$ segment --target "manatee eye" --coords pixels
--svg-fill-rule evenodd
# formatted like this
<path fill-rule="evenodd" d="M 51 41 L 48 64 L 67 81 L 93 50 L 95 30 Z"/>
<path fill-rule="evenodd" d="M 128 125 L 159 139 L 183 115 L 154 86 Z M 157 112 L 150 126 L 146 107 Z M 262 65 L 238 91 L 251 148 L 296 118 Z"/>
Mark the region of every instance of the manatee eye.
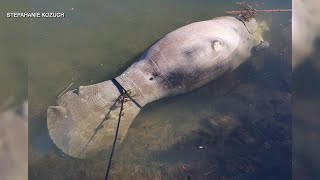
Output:
<path fill-rule="evenodd" d="M 223 45 L 223 44 L 222 40 L 218 39 L 214 39 L 216 40 L 212 41 L 212 45 L 211 45 L 213 50 L 218 51 L 220 51 L 222 49 Z"/>
<path fill-rule="evenodd" d="M 150 78 L 149 79 L 149 80 L 153 80 L 155 78 L 152 77 Z"/>

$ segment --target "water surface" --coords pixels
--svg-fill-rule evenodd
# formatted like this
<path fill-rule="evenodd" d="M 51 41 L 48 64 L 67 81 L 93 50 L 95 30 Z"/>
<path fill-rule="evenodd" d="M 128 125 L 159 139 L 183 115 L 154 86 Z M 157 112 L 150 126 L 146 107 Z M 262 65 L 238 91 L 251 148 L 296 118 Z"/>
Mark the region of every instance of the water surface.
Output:
<path fill-rule="evenodd" d="M 18 11 L 23 9 L 24 5 L 23 3 L 18 3 L 15 1 L 8 2 L 2 2 L 0 9 L 1 14 L 0 19 L 1 23 L 0 34 L 0 80 L 1 84 L 0 89 L 0 112 L 10 107 L 20 105 L 27 97 L 27 84 L 28 80 L 27 71 L 28 67 L 27 62 L 28 62 L 27 55 L 27 21 L 20 19 L 12 19 L 6 18 L 6 12 L 9 12 L 13 10 L 17 10 Z"/>

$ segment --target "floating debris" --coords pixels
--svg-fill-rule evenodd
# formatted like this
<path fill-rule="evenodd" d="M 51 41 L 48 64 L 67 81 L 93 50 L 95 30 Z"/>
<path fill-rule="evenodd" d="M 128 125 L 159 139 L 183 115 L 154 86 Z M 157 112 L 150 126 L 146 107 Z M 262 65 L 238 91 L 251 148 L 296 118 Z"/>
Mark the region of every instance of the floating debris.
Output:
<path fill-rule="evenodd" d="M 62 96 L 73 84 L 73 81 L 62 93 L 58 95 L 58 97 Z"/>
<path fill-rule="evenodd" d="M 239 15 L 243 17 L 244 20 L 248 22 L 249 21 L 256 16 L 258 12 L 265 12 L 269 13 L 276 12 L 292 12 L 292 9 L 277 9 L 259 10 L 254 7 L 258 7 L 260 5 L 257 3 L 251 3 L 244 1 L 242 2 L 237 2 L 236 4 L 240 6 L 242 9 L 240 10 L 226 11 L 227 14 L 235 15 Z"/>

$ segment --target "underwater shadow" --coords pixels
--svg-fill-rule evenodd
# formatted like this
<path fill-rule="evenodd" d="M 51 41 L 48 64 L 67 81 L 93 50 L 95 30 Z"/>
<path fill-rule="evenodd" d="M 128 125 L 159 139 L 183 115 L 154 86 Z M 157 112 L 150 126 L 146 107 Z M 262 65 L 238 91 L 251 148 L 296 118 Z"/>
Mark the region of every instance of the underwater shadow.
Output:
<path fill-rule="evenodd" d="M 217 112 L 197 118 L 198 123 L 194 129 L 180 137 L 173 137 L 177 140 L 166 149 L 154 150 L 147 154 L 144 160 L 149 165 L 144 165 L 137 161 L 127 165 L 119 163 L 114 169 L 114 177 L 123 177 L 117 171 L 121 168 L 122 172 L 137 169 L 131 177 L 141 177 L 141 179 L 153 179 L 157 178 L 164 179 L 291 179 L 291 157 L 292 153 L 291 146 L 291 125 L 292 121 L 291 108 L 291 65 L 279 56 L 269 52 L 265 58 L 264 64 L 259 69 L 253 60 L 242 65 L 235 71 L 227 75 L 192 93 L 193 95 L 204 93 L 200 96 L 210 102 L 210 107 L 206 107 L 205 111 L 213 111 Z M 174 103 L 170 100 L 163 100 L 162 104 Z M 174 99 L 183 98 L 184 95 L 172 98 Z M 167 129 L 163 129 L 158 133 L 165 133 Z M 230 84 L 228 79 L 235 83 Z M 175 131 L 171 127 L 169 131 Z"/>

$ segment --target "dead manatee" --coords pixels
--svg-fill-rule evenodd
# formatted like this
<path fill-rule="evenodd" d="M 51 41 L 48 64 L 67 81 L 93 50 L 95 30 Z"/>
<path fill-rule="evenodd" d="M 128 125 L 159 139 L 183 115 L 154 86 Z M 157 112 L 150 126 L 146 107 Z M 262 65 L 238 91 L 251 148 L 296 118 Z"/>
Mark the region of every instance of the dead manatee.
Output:
<path fill-rule="evenodd" d="M 250 57 L 251 51 L 263 42 L 261 32 L 255 19 L 246 22 L 239 17 L 219 17 L 210 20 L 193 23 L 180 28 L 166 35 L 149 48 L 141 57 L 124 72 L 112 81 L 110 80 L 96 84 L 87 86 L 80 86 L 78 90 L 68 92 L 63 95 L 57 100 L 58 106 L 52 106 L 48 108 L 47 115 L 47 123 L 50 136 L 55 144 L 59 148 L 65 153 L 78 158 L 85 158 L 95 156 L 101 153 L 105 156 L 108 149 L 112 146 L 117 125 L 120 107 L 119 96 L 120 96 L 119 85 L 123 87 L 130 95 L 133 99 L 126 99 L 124 105 L 124 113 L 121 120 L 118 138 L 118 144 L 123 140 L 130 125 L 142 107 L 151 102 L 164 97 L 175 95 L 191 91 L 204 85 L 222 75 L 233 70 Z"/>

